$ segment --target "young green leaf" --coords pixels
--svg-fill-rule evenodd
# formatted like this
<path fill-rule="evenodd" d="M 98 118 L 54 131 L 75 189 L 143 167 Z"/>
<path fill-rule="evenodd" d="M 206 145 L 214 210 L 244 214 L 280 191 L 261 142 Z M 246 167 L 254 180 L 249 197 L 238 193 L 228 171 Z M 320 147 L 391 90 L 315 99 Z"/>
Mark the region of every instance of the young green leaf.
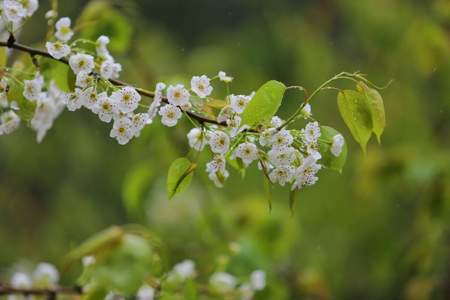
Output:
<path fill-rule="evenodd" d="M 348 144 L 344 143 L 341 153 L 337 157 L 333 154 L 331 150 L 333 142 L 333 138 L 340 133 L 333 128 L 326 126 L 321 126 L 321 135 L 318 142 L 320 150 L 322 157 L 320 161 L 322 165 L 328 168 L 336 171 L 341 172 L 344 165 L 346 161 L 347 153 L 347 145 Z"/>
<path fill-rule="evenodd" d="M 340 113 L 344 121 L 354 138 L 360 145 L 364 153 L 366 151 L 366 147 L 372 133 L 372 124 L 371 113 L 365 95 L 359 92 L 351 90 L 345 90 L 340 92 L 339 92 L 337 101 Z"/>
<path fill-rule="evenodd" d="M 242 124 L 246 124 L 250 126 L 269 120 L 274 116 L 278 109 L 281 104 L 282 100 L 286 87 L 283 83 L 273 80 L 266 83 L 260 87 L 252 99 L 248 104 L 246 108 L 242 114 Z"/>
<path fill-rule="evenodd" d="M 359 82 L 357 86 L 358 91 L 359 91 L 365 95 L 370 110 L 372 121 L 373 131 L 377 137 L 378 142 L 381 143 L 381 136 L 384 130 L 386 123 L 384 106 L 382 97 L 378 91 L 374 89 L 369 87 L 365 84 L 363 82 Z"/>
<path fill-rule="evenodd" d="M 171 165 L 169 169 L 168 174 L 166 189 L 169 199 L 173 198 L 176 194 L 180 193 L 186 189 L 189 185 L 191 181 L 193 176 L 193 172 L 197 165 L 193 163 L 183 157 L 175 160 Z"/>
<path fill-rule="evenodd" d="M 136 166 L 132 168 L 125 178 L 123 186 L 122 193 L 124 204 L 128 212 L 133 213 L 137 213 L 140 209 L 142 203 L 148 193 L 154 174 L 153 170 L 149 166 L 152 164 L 148 163 L 141 163 Z"/>

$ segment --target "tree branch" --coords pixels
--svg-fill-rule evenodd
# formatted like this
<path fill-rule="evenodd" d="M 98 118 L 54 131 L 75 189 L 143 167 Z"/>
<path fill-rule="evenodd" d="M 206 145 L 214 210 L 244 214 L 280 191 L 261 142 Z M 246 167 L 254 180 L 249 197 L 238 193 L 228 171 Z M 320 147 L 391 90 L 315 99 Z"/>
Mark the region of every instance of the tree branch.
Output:
<path fill-rule="evenodd" d="M 28 289 L 23 289 L 15 288 L 7 286 L 0 285 L 0 296 L 5 295 L 20 294 L 25 296 L 34 295 L 48 296 L 65 294 L 63 295 L 79 295 L 83 294 L 82 288 L 78 286 L 72 287 L 56 287 L 51 289 L 47 288 L 43 289 L 34 288 Z"/>
<path fill-rule="evenodd" d="M 16 42 L 15 37 L 11 34 L 7 42 L 0 41 L 0 47 L 4 47 L 28 53 L 32 56 L 39 56 L 48 58 L 68 65 L 69 64 L 68 60 L 64 58 L 60 59 L 56 59 L 47 52 L 39 49 L 30 47 Z M 185 112 L 192 118 L 196 120 L 201 124 L 205 123 L 214 124 L 221 126 L 227 126 L 226 122 L 219 122 L 216 120 L 208 118 L 196 113 L 189 111 Z M 137 92 L 144 97 L 152 98 L 155 96 L 154 92 L 150 91 L 140 88 L 135 87 Z M 114 85 L 119 86 L 134 86 L 127 83 L 119 80 L 113 79 L 108 80 Z M 163 102 L 168 103 L 167 97 L 163 97 Z"/>

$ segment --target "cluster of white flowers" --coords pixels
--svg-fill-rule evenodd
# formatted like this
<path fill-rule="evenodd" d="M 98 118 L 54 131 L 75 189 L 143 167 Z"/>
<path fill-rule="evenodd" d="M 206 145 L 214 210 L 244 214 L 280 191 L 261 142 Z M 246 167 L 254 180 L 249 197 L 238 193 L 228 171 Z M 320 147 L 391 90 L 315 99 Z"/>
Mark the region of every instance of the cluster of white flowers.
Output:
<path fill-rule="evenodd" d="M 23 24 L 24 20 L 32 16 L 37 9 L 39 5 L 38 0 L 4 0 L 0 2 L 0 9 L 2 22 L 4 23 L 7 30 L 11 32 L 16 30 Z"/>
<path fill-rule="evenodd" d="M 244 282 L 239 284 L 239 280 L 232 275 L 226 272 L 217 272 L 212 275 L 209 280 L 212 288 L 216 291 L 220 293 L 225 294 L 237 290 L 240 295 L 242 300 L 252 300 L 256 291 L 260 291 L 264 289 L 266 285 L 266 275 L 264 271 L 260 270 L 255 270 L 257 271 L 252 272 L 248 282 Z"/>

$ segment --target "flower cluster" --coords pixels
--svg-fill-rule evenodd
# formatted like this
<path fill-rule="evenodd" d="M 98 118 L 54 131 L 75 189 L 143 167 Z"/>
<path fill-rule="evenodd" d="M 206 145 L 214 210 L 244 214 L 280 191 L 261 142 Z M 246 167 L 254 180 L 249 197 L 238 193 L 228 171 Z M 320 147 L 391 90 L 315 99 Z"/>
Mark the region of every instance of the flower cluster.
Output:
<path fill-rule="evenodd" d="M 12 31 L 16 30 L 23 24 L 24 20 L 32 16 L 37 9 L 39 5 L 38 0 L 4 0 L 0 1 L 1 23 L 7 30 Z"/>

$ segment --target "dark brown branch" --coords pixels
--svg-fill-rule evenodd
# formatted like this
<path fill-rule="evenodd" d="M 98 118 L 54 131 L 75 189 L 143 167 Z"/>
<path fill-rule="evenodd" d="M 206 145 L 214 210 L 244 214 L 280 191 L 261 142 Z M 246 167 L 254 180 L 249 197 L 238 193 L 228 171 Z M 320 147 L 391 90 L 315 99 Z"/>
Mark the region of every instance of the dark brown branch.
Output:
<path fill-rule="evenodd" d="M 48 52 L 17 43 L 13 35 L 10 35 L 7 42 L 0 41 L 0 47 L 6 47 L 10 49 L 13 49 L 24 52 L 29 53 L 32 57 L 37 56 L 45 57 L 68 65 L 68 60 L 64 58 L 58 60 L 51 56 Z M 192 118 L 196 120 L 201 124 L 205 123 L 214 124 L 222 126 L 227 126 L 227 124 L 222 122 L 218 122 L 217 120 L 211 119 L 190 111 L 185 112 Z M 136 88 L 137 91 L 141 96 L 151 98 L 155 96 L 154 92 L 139 88 Z M 113 79 L 108 80 L 114 85 L 119 86 L 134 86 L 127 83 L 119 80 Z M 164 102 L 168 103 L 167 98 L 162 98 Z"/>
<path fill-rule="evenodd" d="M 81 295 L 83 292 L 82 288 L 78 286 L 74 287 L 57 287 L 50 289 L 40 289 L 36 288 L 26 289 L 22 289 L 5 286 L 0 285 L 0 296 L 5 295 L 20 294 L 25 296 L 34 295 L 48 296 L 55 295 Z"/>

